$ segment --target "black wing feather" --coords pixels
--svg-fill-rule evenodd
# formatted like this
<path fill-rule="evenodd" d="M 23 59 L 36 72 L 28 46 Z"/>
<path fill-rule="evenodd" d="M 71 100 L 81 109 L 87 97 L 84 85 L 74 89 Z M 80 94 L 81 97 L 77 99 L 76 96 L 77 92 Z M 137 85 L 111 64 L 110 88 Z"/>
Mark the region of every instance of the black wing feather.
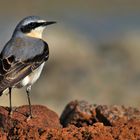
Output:
<path fill-rule="evenodd" d="M 19 82 L 25 77 L 30 74 L 30 73 L 41 65 L 44 61 L 48 60 L 49 55 L 49 51 L 48 46 L 46 42 L 44 42 L 44 49 L 42 53 L 35 56 L 29 59 L 22 61 L 23 60 L 17 61 L 15 61 L 15 56 L 11 55 L 10 57 L 6 58 L 0 58 L 0 95 L 2 95 L 2 92 L 6 89 L 15 85 Z"/>

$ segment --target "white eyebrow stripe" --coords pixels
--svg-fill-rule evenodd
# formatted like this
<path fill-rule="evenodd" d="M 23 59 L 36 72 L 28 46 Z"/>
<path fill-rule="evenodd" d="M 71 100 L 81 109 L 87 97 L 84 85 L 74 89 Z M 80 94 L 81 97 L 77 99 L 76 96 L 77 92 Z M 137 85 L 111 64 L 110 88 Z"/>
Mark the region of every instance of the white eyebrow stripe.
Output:
<path fill-rule="evenodd" d="M 38 23 L 47 22 L 45 20 L 39 20 L 37 21 Z"/>
<path fill-rule="evenodd" d="M 42 23 L 47 21 L 44 20 L 39 20 L 35 21 L 25 21 L 27 22 L 23 23 L 23 26 L 27 25 L 33 22 Z"/>

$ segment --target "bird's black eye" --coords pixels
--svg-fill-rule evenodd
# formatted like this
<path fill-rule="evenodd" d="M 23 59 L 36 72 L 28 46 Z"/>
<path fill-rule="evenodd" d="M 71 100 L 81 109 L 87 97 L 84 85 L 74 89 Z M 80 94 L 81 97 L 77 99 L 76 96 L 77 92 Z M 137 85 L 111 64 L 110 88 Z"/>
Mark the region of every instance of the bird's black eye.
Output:
<path fill-rule="evenodd" d="M 37 23 L 30 23 L 29 25 L 28 23 L 28 28 L 29 28 L 33 29 L 37 27 Z"/>
<path fill-rule="evenodd" d="M 28 33 L 32 30 L 44 24 L 45 23 L 32 22 L 28 24 L 21 27 L 21 31 L 24 33 Z"/>

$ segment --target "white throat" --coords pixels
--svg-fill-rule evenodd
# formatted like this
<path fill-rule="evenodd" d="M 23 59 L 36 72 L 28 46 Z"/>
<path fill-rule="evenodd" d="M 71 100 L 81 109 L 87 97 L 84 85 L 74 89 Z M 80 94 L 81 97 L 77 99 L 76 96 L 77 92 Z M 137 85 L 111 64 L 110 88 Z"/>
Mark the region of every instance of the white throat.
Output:
<path fill-rule="evenodd" d="M 40 27 L 33 29 L 31 32 L 26 34 L 27 36 L 37 38 L 42 39 L 43 32 L 45 28 L 46 27 Z"/>

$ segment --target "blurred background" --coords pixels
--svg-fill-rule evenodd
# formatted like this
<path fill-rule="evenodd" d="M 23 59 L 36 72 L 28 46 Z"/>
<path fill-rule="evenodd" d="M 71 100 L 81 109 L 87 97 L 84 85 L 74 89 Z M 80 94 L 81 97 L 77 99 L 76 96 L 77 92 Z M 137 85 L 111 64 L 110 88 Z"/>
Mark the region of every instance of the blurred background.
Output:
<path fill-rule="evenodd" d="M 57 1 L 51 0 L 42 0 L 38 1 L 30 0 L 26 0 L 22 1 L 16 0 L 11 1 L 10 0 L 0 1 L 0 49 L 2 49 L 5 44 L 10 38 L 17 23 L 23 18 L 30 15 L 37 15 L 48 20 L 56 20 L 58 23 L 47 28 L 44 32 L 43 38 L 48 42 L 50 49 L 50 56 L 49 60 L 46 64 L 40 79 L 33 85 L 31 97 L 32 104 L 40 104 L 45 105 L 60 114 L 63 110 L 65 105 L 70 101 L 75 99 L 82 100 L 86 100 L 94 104 L 113 104 L 130 106 L 139 107 L 140 103 L 140 0 L 113 0 L 76 0 L 61 0 Z M 13 92 L 13 105 L 15 106 L 27 104 L 27 100 L 25 92 L 25 89 L 15 89 Z M 0 105 L 9 105 L 8 95 L 3 95 L 0 99 Z"/>

